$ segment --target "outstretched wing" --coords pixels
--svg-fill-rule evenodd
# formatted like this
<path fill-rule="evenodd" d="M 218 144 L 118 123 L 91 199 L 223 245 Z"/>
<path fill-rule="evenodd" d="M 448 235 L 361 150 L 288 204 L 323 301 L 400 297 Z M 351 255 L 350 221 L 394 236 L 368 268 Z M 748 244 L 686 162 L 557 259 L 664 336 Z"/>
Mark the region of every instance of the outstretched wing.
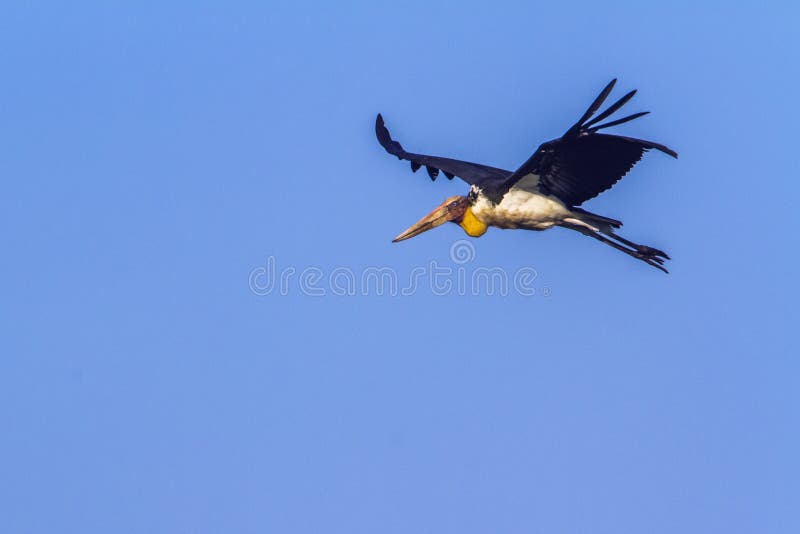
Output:
<path fill-rule="evenodd" d="M 655 149 L 677 158 L 677 153 L 666 146 L 648 141 L 627 137 L 597 133 L 599 130 L 627 122 L 649 113 L 641 112 L 616 120 L 595 126 L 618 110 L 633 97 L 636 91 L 631 91 L 593 119 L 591 118 L 605 100 L 615 84 L 616 79 L 609 83 L 581 118 L 560 138 L 542 144 L 532 156 L 506 180 L 499 190 L 503 193 L 516 185 L 531 184 L 541 193 L 555 196 L 570 206 L 577 206 L 611 187 L 631 170 L 648 150 Z"/>
<path fill-rule="evenodd" d="M 378 113 L 375 126 L 377 138 L 386 151 L 402 160 L 410 161 L 412 171 L 416 172 L 420 167 L 425 166 L 428 174 L 432 180 L 436 179 L 440 171 L 450 180 L 456 175 L 470 185 L 486 186 L 503 182 L 513 173 L 510 171 L 474 163 L 447 158 L 411 153 L 404 150 L 400 143 L 392 139 L 388 130 L 385 126 L 382 116 Z"/>

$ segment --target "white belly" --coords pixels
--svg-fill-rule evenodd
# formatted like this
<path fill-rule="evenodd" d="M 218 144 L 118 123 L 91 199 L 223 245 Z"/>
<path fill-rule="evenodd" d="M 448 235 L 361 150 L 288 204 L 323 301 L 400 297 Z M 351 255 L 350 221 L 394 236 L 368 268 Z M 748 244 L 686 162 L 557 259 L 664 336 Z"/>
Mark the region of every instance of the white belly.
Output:
<path fill-rule="evenodd" d="M 473 214 L 485 224 L 502 228 L 522 228 L 534 230 L 545 230 L 572 216 L 570 212 L 561 201 L 554 197 L 542 195 L 538 193 L 514 188 L 504 195 L 500 203 L 496 204 L 491 203 L 484 197 L 480 196 L 472 207 Z"/>

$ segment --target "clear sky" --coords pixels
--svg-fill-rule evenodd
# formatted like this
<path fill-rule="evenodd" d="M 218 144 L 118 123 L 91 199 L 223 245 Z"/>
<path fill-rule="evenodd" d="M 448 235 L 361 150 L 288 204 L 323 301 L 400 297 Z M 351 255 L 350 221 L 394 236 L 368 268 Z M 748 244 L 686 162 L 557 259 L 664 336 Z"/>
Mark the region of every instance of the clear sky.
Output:
<path fill-rule="evenodd" d="M 4 5 L 0 19 L 0 142 L 2 278 L 0 385 L 0 531 L 7 533 L 763 533 L 800 533 L 800 368 L 798 344 L 798 104 L 800 8 L 793 2 L 746 3 L 474 2 L 310 3 L 145 1 L 141 2 L 20 2 Z M 613 131 L 664 143 L 680 152 L 679 161 L 652 152 L 616 188 L 584 207 L 625 221 L 624 236 L 667 250 L 673 257 L 669 276 L 574 232 L 493 231 L 471 241 L 453 224 L 396 245 L 389 240 L 448 196 L 467 192 L 462 181 L 431 180 L 381 150 L 372 128 L 378 111 L 405 148 L 515 169 L 543 141 L 561 135 L 612 77 L 620 78 L 615 96 L 637 87 L 639 93 L 626 110 L 653 113 Z M 454 274 L 493 266 L 510 275 L 529 268 L 534 293 L 438 290 L 428 283 L 394 295 L 360 283 L 379 267 L 405 281 L 431 265 Z M 265 295 L 268 269 L 295 275 Z"/>

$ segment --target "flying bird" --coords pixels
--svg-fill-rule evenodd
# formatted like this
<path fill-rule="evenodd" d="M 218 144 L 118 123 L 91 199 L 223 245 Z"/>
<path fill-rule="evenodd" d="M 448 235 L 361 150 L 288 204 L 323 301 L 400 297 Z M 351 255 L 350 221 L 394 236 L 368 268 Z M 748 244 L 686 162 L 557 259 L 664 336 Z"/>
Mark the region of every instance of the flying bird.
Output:
<path fill-rule="evenodd" d="M 631 91 L 600 113 L 594 116 L 612 90 L 617 80 L 613 79 L 603 90 L 580 119 L 559 138 L 544 143 L 514 172 L 485 165 L 440 157 L 407 152 L 389 133 L 379 113 L 375 125 L 377 138 L 386 151 L 402 160 L 408 160 L 414 173 L 424 165 L 432 181 L 442 172 L 449 180 L 456 176 L 470 185 L 468 196 L 451 196 L 429 214 L 395 238 L 393 242 L 405 240 L 448 222 L 459 224 L 470 237 L 481 237 L 490 226 L 506 229 L 546 230 L 556 226 L 571 229 L 596 239 L 665 272 L 664 261 L 670 259 L 666 253 L 656 248 L 637 244 L 618 235 L 615 230 L 623 226 L 621 221 L 589 212 L 578 206 L 610 188 L 631 170 L 647 151 L 655 149 L 677 159 L 677 153 L 664 145 L 644 140 L 602 133 L 600 131 L 638 118 L 650 112 L 640 112 L 600 124 L 626 104 L 637 91 Z"/>

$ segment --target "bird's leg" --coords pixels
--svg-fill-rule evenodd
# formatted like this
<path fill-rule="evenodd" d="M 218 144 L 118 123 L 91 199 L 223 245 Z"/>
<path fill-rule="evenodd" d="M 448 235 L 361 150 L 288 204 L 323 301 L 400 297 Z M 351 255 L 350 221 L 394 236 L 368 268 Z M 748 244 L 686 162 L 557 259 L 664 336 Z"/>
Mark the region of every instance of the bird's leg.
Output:
<path fill-rule="evenodd" d="M 628 241 L 620 239 L 620 241 L 630 243 L 635 247 L 633 250 L 619 244 L 605 236 L 599 233 L 591 232 L 585 235 L 589 235 L 631 256 L 641 260 L 650 265 L 668 274 L 668 270 L 662 266 L 664 260 L 663 256 L 668 259 L 667 255 L 649 247 L 640 246 Z M 614 238 L 619 238 L 615 234 Z"/>
<path fill-rule="evenodd" d="M 614 233 L 609 234 L 616 240 L 630 247 L 643 254 L 654 256 L 659 256 L 665 259 L 672 259 L 666 253 L 658 249 L 651 247 L 637 244 L 626 239 Z"/>
<path fill-rule="evenodd" d="M 669 273 L 662 265 L 665 259 L 669 259 L 666 254 L 654 248 L 638 245 L 612 233 L 608 233 L 608 237 L 590 226 L 585 224 L 576 224 L 570 221 L 561 224 L 561 226 L 572 229 L 605 243 L 614 248 L 646 263 L 666 273 Z M 611 239 L 612 237 L 631 247 L 631 249 Z"/>

